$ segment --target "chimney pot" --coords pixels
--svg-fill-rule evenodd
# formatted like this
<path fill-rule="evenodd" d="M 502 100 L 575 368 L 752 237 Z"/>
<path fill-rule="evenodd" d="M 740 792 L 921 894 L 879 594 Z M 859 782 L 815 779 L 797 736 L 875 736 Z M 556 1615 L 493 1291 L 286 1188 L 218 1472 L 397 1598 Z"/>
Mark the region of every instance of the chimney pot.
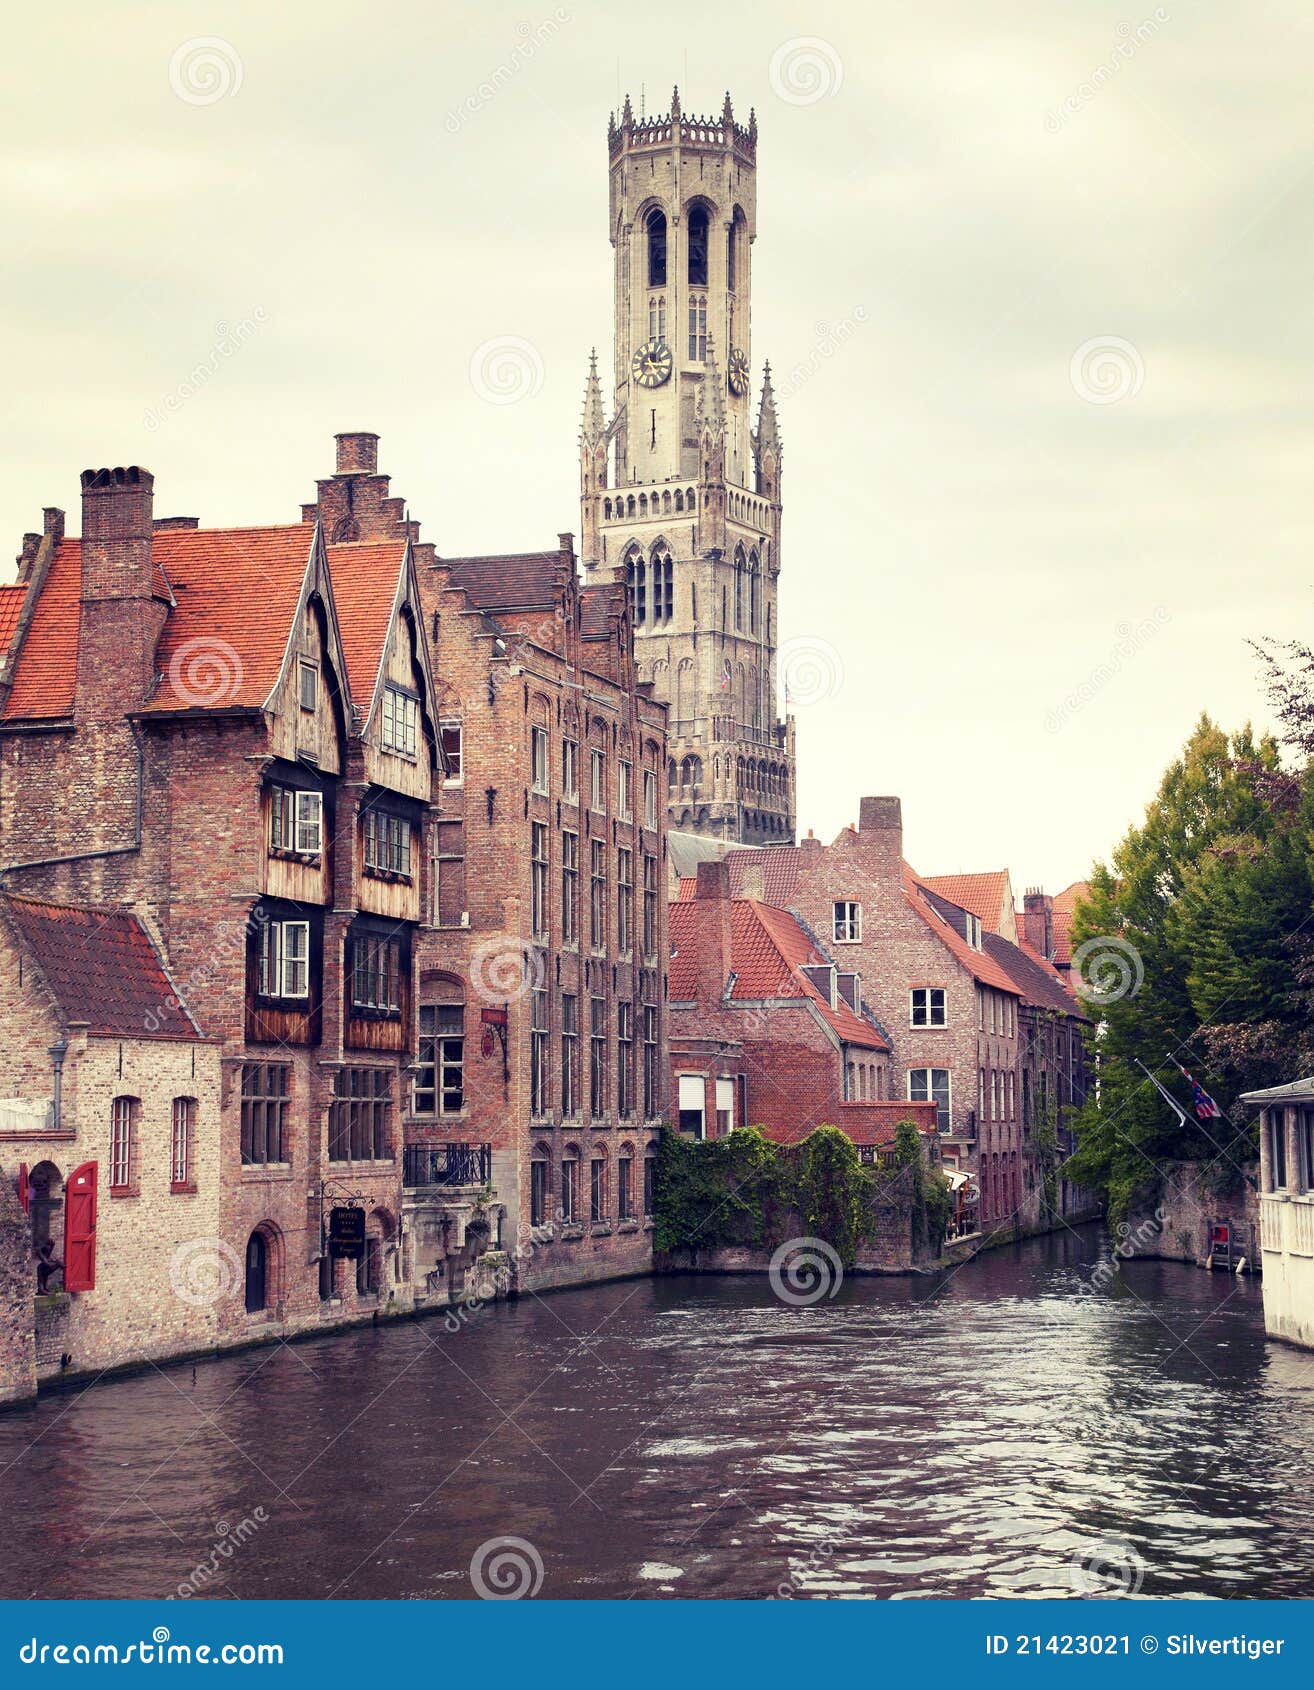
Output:
<path fill-rule="evenodd" d="M 721 858 L 698 862 L 696 877 L 696 895 L 698 899 L 717 900 L 726 900 L 730 898 L 729 864 Z"/>
<path fill-rule="evenodd" d="M 350 432 L 336 435 L 336 474 L 377 474 L 377 454 L 379 435 L 366 432 Z"/>

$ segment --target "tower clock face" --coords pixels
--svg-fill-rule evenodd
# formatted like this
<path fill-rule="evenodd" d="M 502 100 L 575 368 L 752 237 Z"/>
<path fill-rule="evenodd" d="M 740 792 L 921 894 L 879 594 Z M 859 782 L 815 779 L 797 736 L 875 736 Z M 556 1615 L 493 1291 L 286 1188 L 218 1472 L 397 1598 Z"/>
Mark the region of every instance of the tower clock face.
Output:
<path fill-rule="evenodd" d="M 652 389 L 662 385 L 671 377 L 673 362 L 671 351 L 663 339 L 651 338 L 638 348 L 632 359 L 632 378 L 642 387 Z"/>
<path fill-rule="evenodd" d="M 728 384 L 731 392 L 737 396 L 746 392 L 749 385 L 750 371 L 748 357 L 742 349 L 732 347 L 728 362 Z"/>

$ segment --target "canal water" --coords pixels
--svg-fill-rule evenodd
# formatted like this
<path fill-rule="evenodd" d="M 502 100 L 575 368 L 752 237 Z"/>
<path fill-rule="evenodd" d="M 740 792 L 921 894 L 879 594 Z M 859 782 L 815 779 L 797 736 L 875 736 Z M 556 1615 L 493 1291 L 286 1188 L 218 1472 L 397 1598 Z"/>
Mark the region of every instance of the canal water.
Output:
<path fill-rule="evenodd" d="M 764 1279 L 685 1277 L 614 1284 L 477 1310 L 455 1333 L 436 1317 L 135 1375 L 0 1416 L 0 1501 L 6 1534 L 0 1595 L 45 1597 L 452 1598 L 533 1588 L 545 1597 L 1309 1596 L 1314 1593 L 1314 1357 L 1265 1341 L 1258 1285 L 1163 1262 L 1112 1264 L 1107 1236 L 1092 1227 L 986 1255 L 940 1279 L 848 1279 L 833 1299 L 812 1307 L 781 1306 Z"/>

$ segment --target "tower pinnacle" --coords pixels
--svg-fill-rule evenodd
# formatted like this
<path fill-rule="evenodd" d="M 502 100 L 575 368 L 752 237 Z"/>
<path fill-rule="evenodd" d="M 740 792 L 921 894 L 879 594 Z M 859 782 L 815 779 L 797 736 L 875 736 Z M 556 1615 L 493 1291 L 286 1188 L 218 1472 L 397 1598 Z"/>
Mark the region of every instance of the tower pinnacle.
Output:
<path fill-rule="evenodd" d="M 596 347 L 590 351 L 589 369 L 585 386 L 580 441 L 583 446 L 595 446 L 606 434 L 605 410 L 601 385 L 598 373 Z"/>

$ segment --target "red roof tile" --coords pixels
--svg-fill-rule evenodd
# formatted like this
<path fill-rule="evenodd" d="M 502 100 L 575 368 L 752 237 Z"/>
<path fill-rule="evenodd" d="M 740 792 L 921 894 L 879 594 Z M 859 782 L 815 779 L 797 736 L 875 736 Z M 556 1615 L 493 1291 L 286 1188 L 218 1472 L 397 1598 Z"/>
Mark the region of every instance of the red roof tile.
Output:
<path fill-rule="evenodd" d="M 6 719 L 45 719 L 66 716 L 72 712 L 76 677 L 81 565 L 79 540 L 66 538 L 57 544 L 22 646 L 16 657 L 13 682 L 5 707 Z"/>
<path fill-rule="evenodd" d="M 0 659 L 7 654 L 27 592 L 26 584 L 15 584 L 0 585 Z"/>
<path fill-rule="evenodd" d="M 930 888 L 958 906 L 971 912 L 992 932 L 998 931 L 1005 897 L 1009 887 L 1008 870 L 955 874 L 940 876 L 918 876 L 921 884 Z"/>
<path fill-rule="evenodd" d="M 23 950 L 35 960 L 65 1024 L 85 1024 L 90 1032 L 101 1036 L 195 1038 L 202 1036 L 195 1021 L 176 995 L 152 942 L 135 915 L 126 910 L 55 904 L 15 894 L 3 895 L 3 904 Z"/>
<path fill-rule="evenodd" d="M 730 900 L 730 970 L 736 977 L 729 1002 L 780 999 L 811 1002 L 842 1041 L 880 1051 L 891 1048 L 877 1029 L 842 1002 L 833 1007 L 803 971 L 804 966 L 826 966 L 827 961 L 789 913 L 745 898 Z M 719 919 L 717 903 L 711 900 L 693 900 L 673 905 L 669 917 L 672 952 L 669 977 L 670 996 L 678 1001 L 697 1001 L 698 994 L 699 951 L 704 923 Z"/>
<path fill-rule="evenodd" d="M 585 640 L 610 637 L 616 619 L 623 613 L 626 589 L 622 583 L 602 583 L 582 589 L 581 594 L 581 634 Z"/>
<path fill-rule="evenodd" d="M 162 679 L 148 710 L 262 706 L 276 683 L 293 628 L 295 612 L 309 562 L 314 532 L 312 524 L 269 528 L 221 530 L 164 530 L 154 535 L 153 556 L 162 564 L 177 595 L 177 607 L 170 615 L 157 649 L 157 667 Z"/>
<path fill-rule="evenodd" d="M 332 545 L 327 548 L 334 599 L 353 705 L 363 713 L 370 709 L 382 663 L 406 547 L 405 540 L 391 539 Z"/>
<path fill-rule="evenodd" d="M 746 881 L 755 869 L 760 868 L 762 873 L 762 901 L 782 909 L 788 908 L 797 890 L 801 865 L 801 856 L 797 846 L 738 848 L 728 851 L 725 858 L 730 870 L 730 888 L 732 897 L 744 897 Z M 696 897 L 696 879 L 692 876 L 681 879 L 678 897 L 683 901 Z"/>
<path fill-rule="evenodd" d="M 1024 942 L 1014 945 L 998 934 L 983 934 L 983 944 L 987 952 L 1011 977 L 1027 1003 L 1064 1014 L 1085 1016 L 1080 1001 L 1070 992 L 1061 975 L 1034 950 Z"/>
<path fill-rule="evenodd" d="M 933 906 L 925 894 L 918 878 L 905 863 L 904 868 L 904 883 L 905 895 L 910 905 L 924 920 L 928 926 L 979 983 L 1019 996 L 1019 989 L 1007 973 L 984 951 L 976 951 Z"/>

